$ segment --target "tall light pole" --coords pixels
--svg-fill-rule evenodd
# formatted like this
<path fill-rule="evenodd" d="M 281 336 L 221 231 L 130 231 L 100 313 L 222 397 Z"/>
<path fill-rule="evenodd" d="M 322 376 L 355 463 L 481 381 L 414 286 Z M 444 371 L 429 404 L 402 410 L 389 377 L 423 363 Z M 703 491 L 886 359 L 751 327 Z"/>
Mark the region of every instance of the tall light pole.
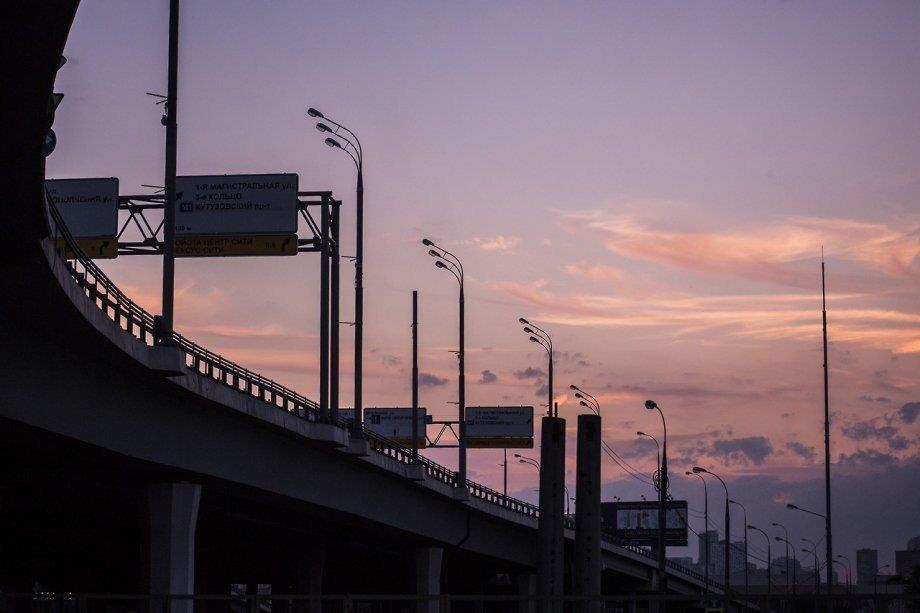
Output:
<path fill-rule="evenodd" d="M 558 417 L 557 411 L 554 411 L 553 404 L 553 366 L 554 362 L 553 353 L 553 344 L 551 339 L 547 332 L 522 317 L 518 321 L 524 326 L 522 331 L 529 335 L 530 341 L 541 345 L 547 353 L 548 357 L 548 408 L 547 415 L 550 417 Z"/>
<path fill-rule="evenodd" d="M 689 476 L 697 476 L 702 481 L 704 489 L 704 533 L 706 536 L 705 542 L 706 546 L 705 551 L 705 568 L 704 573 L 705 589 L 708 594 L 709 587 L 709 579 L 710 559 L 709 552 L 710 548 L 709 537 L 708 495 L 708 486 L 705 478 L 701 475 L 688 470 L 685 474 Z"/>
<path fill-rule="evenodd" d="M 847 557 L 839 553 L 836 557 L 846 562 L 847 580 L 847 592 L 849 593 L 851 590 L 851 584 L 852 586 L 851 577 L 852 576 L 851 569 L 852 565 Z"/>
<path fill-rule="evenodd" d="M 811 549 L 810 553 L 814 556 L 815 562 L 814 570 L 815 574 L 815 593 L 818 594 L 820 593 L 820 588 L 819 561 L 817 553 L 817 543 L 809 539 L 801 538 L 802 542 L 805 542 L 811 545 Z"/>
<path fill-rule="evenodd" d="M 311 107 L 307 112 L 310 117 L 324 120 L 334 127 L 319 121 L 315 126 L 320 132 L 333 134 L 336 138 L 328 137 L 324 140 L 328 146 L 342 150 L 353 160 L 357 171 L 356 196 L 356 237 L 355 268 L 354 374 L 354 417 L 352 423 L 352 437 L 362 437 L 363 411 L 362 396 L 363 370 L 363 217 L 363 196 L 364 192 L 363 177 L 363 151 L 360 141 L 353 131 Z M 333 325 L 338 326 L 340 322 L 333 322 Z"/>
<path fill-rule="evenodd" d="M 784 532 L 785 538 L 780 540 L 777 536 L 777 541 L 783 540 L 786 544 L 785 564 L 786 580 L 786 588 L 787 594 L 789 591 L 790 583 L 789 550 L 788 531 L 785 526 L 776 522 L 772 522 L 772 527 L 780 527 Z"/>
<path fill-rule="evenodd" d="M 691 469 L 696 473 L 700 473 L 709 474 L 718 479 L 722 485 L 725 492 L 725 517 L 724 521 L 725 527 L 725 561 L 724 578 L 726 599 L 728 599 L 730 592 L 730 543 L 731 539 L 730 524 L 730 500 L 726 483 L 720 476 L 713 472 L 701 467 L 696 466 Z"/>
<path fill-rule="evenodd" d="M 748 596 L 749 592 L 749 582 L 748 559 L 748 532 L 745 528 L 744 537 L 744 569 L 745 591 L 745 596 Z M 738 506 L 742 509 L 743 515 L 744 525 L 747 526 L 746 507 L 741 503 L 731 499 L 729 502 Z"/>
<path fill-rule="evenodd" d="M 658 551 L 659 593 L 665 595 L 667 587 L 666 583 L 667 579 L 666 568 L 666 549 L 665 532 L 667 517 L 668 483 L 667 460 L 667 434 L 666 421 L 662 411 L 654 400 L 646 400 L 644 405 L 647 410 L 657 410 L 661 418 L 663 430 L 663 438 L 661 458 L 659 470 L 659 506 L 658 529 Z"/>
<path fill-rule="evenodd" d="M 518 458 L 519 463 L 531 466 L 537 469 L 538 473 L 541 469 L 540 462 L 532 458 L 518 454 L 514 454 L 514 457 Z M 566 514 L 570 516 L 570 502 L 572 499 L 566 484 L 562 484 L 566 495 Z"/>
<path fill-rule="evenodd" d="M 876 569 L 876 571 L 873 576 L 873 591 L 875 596 L 877 596 L 877 580 L 881 570 L 886 568 L 890 568 L 890 564 L 886 564 Z M 887 581 L 886 583 L 886 594 L 887 592 Z"/>
<path fill-rule="evenodd" d="M 651 435 L 641 431 L 637 431 L 635 435 L 649 438 L 653 440 L 656 446 L 656 469 L 660 476 L 661 464 L 661 453 L 660 446 L 658 441 L 655 437 Z"/>
<path fill-rule="evenodd" d="M 157 331 L 157 344 L 170 345 L 173 341 L 174 317 L 175 242 L 175 215 L 177 203 L 176 183 L 177 167 L 177 99 L 179 12 L 179 0 L 170 0 L 168 40 L 168 79 L 164 118 L 166 130 L 165 155 L 164 190 L 162 297 L 162 316 Z"/>
<path fill-rule="evenodd" d="M 754 530 L 762 534 L 766 540 L 767 550 L 767 595 L 770 596 L 772 591 L 772 563 L 771 540 L 768 534 L 763 530 L 752 525 L 748 524 L 746 527 L 747 529 Z"/>
<path fill-rule="evenodd" d="M 464 287 L 464 273 L 462 264 L 457 256 L 426 238 L 422 240 L 422 244 L 430 248 L 428 252 L 432 257 L 436 258 L 435 266 L 451 273 L 459 283 L 459 331 L 458 364 L 459 371 L 458 380 L 459 464 L 457 486 L 466 490 L 467 484 L 466 431 L 465 408 L 465 310 Z"/>
<path fill-rule="evenodd" d="M 825 473 L 825 525 L 826 559 L 833 560 L 831 508 L 830 429 L 828 351 L 827 316 L 825 282 L 825 266 L 822 246 L 821 276 L 822 286 L 822 323 L 823 357 L 824 411 Z M 828 592 L 833 594 L 833 576 L 832 567 L 828 566 Z M 833 611 L 832 600 L 828 599 L 828 610 Z"/>
<path fill-rule="evenodd" d="M 774 540 L 786 543 L 787 559 L 786 567 L 787 581 L 787 592 L 788 594 L 789 576 L 789 569 L 788 554 L 791 550 L 793 556 L 792 573 L 792 593 L 794 596 L 797 592 L 797 557 L 795 547 L 787 538 L 777 536 Z"/>
<path fill-rule="evenodd" d="M 849 567 L 845 565 L 842 561 L 838 559 L 834 559 L 832 562 L 841 566 L 845 572 L 846 590 L 846 594 L 850 594 L 850 572 Z M 838 558 L 840 557 L 838 554 Z"/>

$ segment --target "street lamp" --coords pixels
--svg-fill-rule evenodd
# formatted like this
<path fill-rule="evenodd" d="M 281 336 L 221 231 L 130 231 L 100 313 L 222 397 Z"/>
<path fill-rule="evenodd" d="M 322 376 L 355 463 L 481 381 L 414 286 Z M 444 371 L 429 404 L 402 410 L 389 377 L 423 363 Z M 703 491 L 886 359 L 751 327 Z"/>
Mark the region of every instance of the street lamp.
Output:
<path fill-rule="evenodd" d="M 779 542 L 784 542 L 786 545 L 786 552 L 787 557 L 786 562 L 786 572 L 787 594 L 789 585 L 790 578 L 789 573 L 789 562 L 788 555 L 790 551 L 790 546 L 793 557 L 792 574 L 792 593 L 794 596 L 797 592 L 797 577 L 796 575 L 797 559 L 795 547 L 787 538 L 776 536 L 775 540 Z M 773 525 L 779 525 L 774 523 Z"/>
<path fill-rule="evenodd" d="M 540 471 L 541 467 L 540 463 L 536 460 L 532 458 L 518 454 L 514 454 L 514 457 L 518 458 L 519 462 L 533 467 Z M 566 484 L 562 484 L 566 495 L 566 515 L 570 515 L 570 501 L 575 500 L 570 495 Z"/>
<path fill-rule="evenodd" d="M 654 441 L 656 445 L 656 470 L 658 470 L 660 476 L 661 463 L 660 446 L 657 439 L 651 435 L 641 431 L 637 431 L 636 434 L 638 436 L 642 436 L 647 437 Z"/>
<path fill-rule="evenodd" d="M 772 564 L 771 541 L 769 535 L 763 530 L 752 525 L 748 524 L 746 527 L 747 529 L 754 530 L 762 534 L 766 540 L 767 548 L 767 595 L 770 596 L 772 591 Z"/>
<path fill-rule="evenodd" d="M 459 299 L 458 382 L 458 413 L 459 439 L 458 486 L 465 489 L 467 485 L 466 430 L 465 409 L 465 310 L 464 287 L 464 272 L 462 264 L 457 256 L 425 237 L 421 243 L 430 248 L 428 254 L 435 259 L 435 267 L 445 270 L 453 275 L 459 284 Z"/>
<path fill-rule="evenodd" d="M 811 552 L 815 559 L 814 573 L 815 571 L 815 593 L 818 594 L 820 593 L 820 585 L 819 562 L 817 552 L 817 543 L 809 539 L 803 538 L 801 540 L 811 545 L 812 547 Z"/>
<path fill-rule="evenodd" d="M 708 497 L 708 486 L 705 478 L 701 475 L 687 470 L 685 474 L 689 476 L 697 476 L 702 481 L 704 489 L 704 533 L 706 537 L 705 541 L 706 545 L 705 554 L 704 580 L 707 593 L 709 589 L 709 575 L 710 563 L 709 552 L 710 548 L 709 537 Z"/>
<path fill-rule="evenodd" d="M 580 400 L 579 404 L 591 410 L 600 417 L 600 406 L 598 400 L 593 396 L 573 384 L 568 387 L 575 392 L 574 396 Z"/>
<path fill-rule="evenodd" d="M 886 564 L 876 569 L 876 571 L 873 576 L 873 587 L 874 595 L 877 596 L 877 580 L 881 570 L 886 568 L 890 568 L 890 564 Z M 886 582 L 886 595 L 887 593 L 887 580 Z"/>
<path fill-rule="evenodd" d="M 355 274 L 354 368 L 354 417 L 352 421 L 352 435 L 359 438 L 362 433 L 362 402 L 363 330 L 363 196 L 364 192 L 363 179 L 363 150 L 359 139 L 350 129 L 323 115 L 320 111 L 312 107 L 307 110 L 308 117 L 323 119 L 335 128 L 330 128 L 325 122 L 317 122 L 316 127 L 322 133 L 331 133 L 339 139 L 327 137 L 324 142 L 328 147 L 341 149 L 353 160 L 357 171 L 356 198 L 356 231 Z M 334 323 L 335 327 L 339 325 L 338 321 Z"/>
<path fill-rule="evenodd" d="M 838 559 L 835 559 L 831 561 L 841 566 L 845 570 L 846 584 L 846 594 L 850 594 L 850 571 L 848 566 Z M 842 557 L 838 555 L 837 558 Z"/>
<path fill-rule="evenodd" d="M 771 526 L 782 528 L 784 532 L 786 545 L 785 562 L 786 584 L 786 590 L 788 595 L 790 583 L 789 560 L 789 550 L 788 531 L 785 526 L 776 522 L 772 522 Z M 777 538 L 778 541 L 782 539 Z"/>
<path fill-rule="evenodd" d="M 809 510 L 803 508 L 791 503 L 787 503 L 785 508 L 792 510 L 797 510 L 805 513 L 824 518 L 826 517 L 825 515 Z"/>
<path fill-rule="evenodd" d="M 836 557 L 846 562 L 847 580 L 847 592 L 850 593 L 851 591 L 851 564 L 848 558 L 842 554 L 838 554 Z"/>
<path fill-rule="evenodd" d="M 710 474 L 721 482 L 725 492 L 725 518 L 724 520 L 725 528 L 724 532 L 725 536 L 725 567 L 724 571 L 725 593 L 727 598 L 730 593 L 730 533 L 730 511 L 729 496 L 726 484 L 722 478 L 713 472 L 701 467 L 696 466 L 691 469 L 696 473 Z"/>
<path fill-rule="evenodd" d="M 553 344 L 551 339 L 546 331 L 531 323 L 526 319 L 522 317 L 518 320 L 523 326 L 523 332 L 529 335 L 529 340 L 540 345 L 547 352 L 548 358 L 548 405 L 547 416 L 552 417 L 558 417 L 558 413 L 553 409 Z"/>
<path fill-rule="evenodd" d="M 659 470 L 659 482 L 658 486 L 659 500 L 658 535 L 658 551 L 659 593 L 663 595 L 667 593 L 667 586 L 665 529 L 667 518 L 668 483 L 667 462 L 667 432 L 665 418 L 661 409 L 654 400 L 646 400 L 644 405 L 647 410 L 657 410 L 661 418 L 663 429 L 663 440 Z"/>
<path fill-rule="evenodd" d="M 748 532 L 745 528 L 744 537 L 744 569 L 745 591 L 745 596 L 747 597 L 749 593 L 749 582 L 748 559 Z M 734 500 L 729 500 L 729 504 L 734 504 L 742 508 L 744 525 L 747 526 L 746 507 L 741 503 Z"/>

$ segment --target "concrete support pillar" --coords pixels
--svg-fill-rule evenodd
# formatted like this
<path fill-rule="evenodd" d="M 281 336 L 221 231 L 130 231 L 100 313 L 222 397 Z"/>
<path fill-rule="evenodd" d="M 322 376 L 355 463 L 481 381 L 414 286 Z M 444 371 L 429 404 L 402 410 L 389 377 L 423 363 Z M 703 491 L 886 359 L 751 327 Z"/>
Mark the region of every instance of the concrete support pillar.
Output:
<path fill-rule="evenodd" d="M 541 425 L 541 460 L 539 502 L 538 547 L 538 588 L 541 599 L 540 608 L 541 613 L 558 613 L 562 611 L 562 601 L 556 599 L 564 595 L 564 551 L 565 469 L 565 420 L 557 417 L 543 417 Z"/>
<path fill-rule="evenodd" d="M 309 601 L 302 601 L 296 609 L 301 612 L 310 613 L 322 613 L 322 602 L 324 570 L 326 558 L 326 548 L 319 546 L 311 546 L 300 559 L 298 564 L 296 588 L 299 594 L 310 595 Z"/>
<path fill-rule="evenodd" d="M 150 530 L 150 593 L 155 594 L 194 594 L 195 556 L 195 537 L 201 490 L 201 485 L 188 483 L 150 485 L 148 491 Z M 170 613 L 193 613 L 193 600 L 174 600 L 171 604 Z"/>
<path fill-rule="evenodd" d="M 593 414 L 578 415 L 577 425 L 576 505 L 575 520 L 574 569 L 573 595 L 590 597 L 595 600 L 576 602 L 575 610 L 580 613 L 598 613 L 601 609 L 600 605 L 601 587 L 601 525 L 600 518 L 601 458 L 601 417 Z"/>
<path fill-rule="evenodd" d="M 536 613 L 536 602 L 534 598 L 537 596 L 537 574 L 532 572 L 520 572 L 517 574 L 518 596 L 523 599 L 519 602 L 519 613 Z"/>
<path fill-rule="evenodd" d="M 416 549 L 415 556 L 416 578 L 416 592 L 419 597 L 424 598 L 441 595 L 441 570 L 443 558 L 443 547 L 425 547 Z M 440 604 L 438 599 L 418 600 L 417 613 L 439 613 Z"/>

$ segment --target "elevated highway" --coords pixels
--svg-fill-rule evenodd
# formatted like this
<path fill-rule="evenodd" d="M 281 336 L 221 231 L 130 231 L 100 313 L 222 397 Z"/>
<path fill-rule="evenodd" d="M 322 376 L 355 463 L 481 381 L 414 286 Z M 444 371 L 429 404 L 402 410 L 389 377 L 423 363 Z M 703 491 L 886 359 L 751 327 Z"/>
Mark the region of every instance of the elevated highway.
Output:
<path fill-rule="evenodd" d="M 75 244 L 42 189 L 43 167 L 38 146 L 51 118 L 43 113 L 26 113 L 10 192 L 16 199 L 6 204 L 17 227 L 3 263 L 0 303 L 0 445 L 4 469 L 0 486 L 0 590 L 28 591 L 38 586 L 52 590 L 133 592 L 164 591 L 184 586 L 197 592 L 227 593 L 230 584 L 271 584 L 276 591 L 362 593 L 533 591 L 538 509 L 474 482 L 458 483 L 454 472 L 427 459 L 413 465 L 409 451 L 368 431 L 362 441 L 351 440 L 341 424 L 321 423 L 314 401 L 177 335 L 170 346 L 153 346 L 155 318 L 129 299 Z M 74 6 L 63 3 L 23 27 L 36 35 L 40 50 L 24 74 L 19 103 L 31 109 L 47 100 Z M 653 590 L 655 560 L 642 549 L 603 543 L 604 588 L 607 593 Z M 686 594 L 703 593 L 702 577 L 675 564 L 668 568 L 670 590 Z M 54 241 L 68 243 L 66 259 Z"/>

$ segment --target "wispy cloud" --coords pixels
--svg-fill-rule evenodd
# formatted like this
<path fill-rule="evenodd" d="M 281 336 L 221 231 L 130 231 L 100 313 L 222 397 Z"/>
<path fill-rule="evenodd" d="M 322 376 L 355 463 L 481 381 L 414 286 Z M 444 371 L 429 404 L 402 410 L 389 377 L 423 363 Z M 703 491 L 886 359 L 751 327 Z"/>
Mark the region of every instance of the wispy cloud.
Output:
<path fill-rule="evenodd" d="M 520 237 L 512 236 L 497 235 L 493 237 L 474 237 L 471 242 L 481 249 L 487 251 L 509 251 L 513 250 L 519 245 L 521 241 Z"/>

